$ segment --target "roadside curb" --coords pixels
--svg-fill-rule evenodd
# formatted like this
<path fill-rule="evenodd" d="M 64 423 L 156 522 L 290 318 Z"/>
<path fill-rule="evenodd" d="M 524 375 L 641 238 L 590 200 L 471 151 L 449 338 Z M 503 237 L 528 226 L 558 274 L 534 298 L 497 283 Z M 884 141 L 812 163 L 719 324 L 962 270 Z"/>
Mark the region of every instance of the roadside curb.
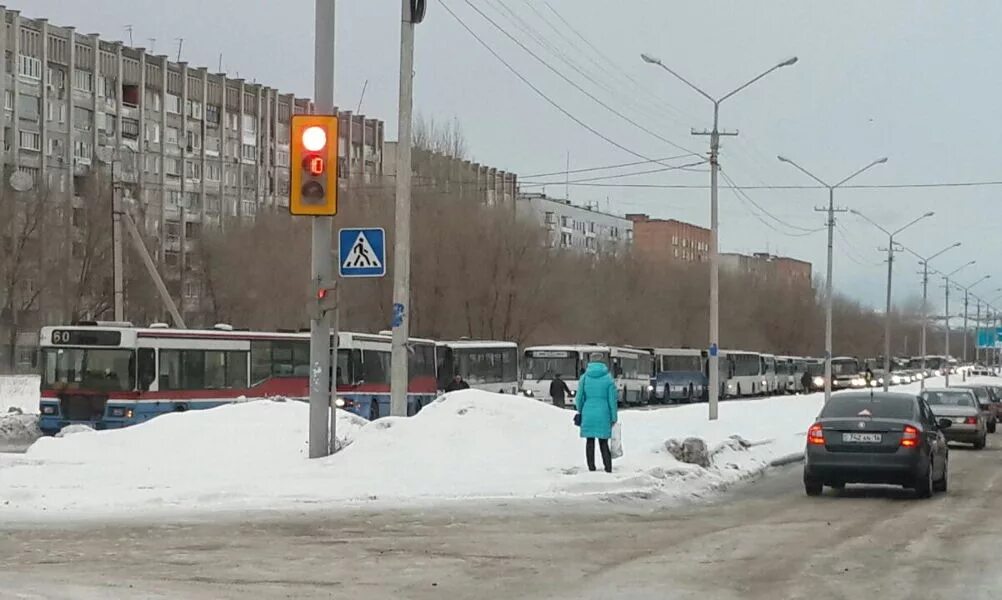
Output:
<path fill-rule="evenodd" d="M 801 452 L 793 453 L 777 458 L 770 462 L 769 467 L 779 467 L 803 461 L 804 459 L 804 454 L 802 450 Z"/>

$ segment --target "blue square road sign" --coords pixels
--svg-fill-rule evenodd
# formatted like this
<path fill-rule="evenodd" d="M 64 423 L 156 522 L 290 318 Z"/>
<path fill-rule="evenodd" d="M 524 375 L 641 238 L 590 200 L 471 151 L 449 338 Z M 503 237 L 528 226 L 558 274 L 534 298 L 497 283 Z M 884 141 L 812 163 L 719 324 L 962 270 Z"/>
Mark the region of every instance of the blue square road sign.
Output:
<path fill-rule="evenodd" d="M 386 272 L 385 233 L 382 228 L 345 228 L 339 230 L 339 272 L 342 277 L 384 277 Z"/>

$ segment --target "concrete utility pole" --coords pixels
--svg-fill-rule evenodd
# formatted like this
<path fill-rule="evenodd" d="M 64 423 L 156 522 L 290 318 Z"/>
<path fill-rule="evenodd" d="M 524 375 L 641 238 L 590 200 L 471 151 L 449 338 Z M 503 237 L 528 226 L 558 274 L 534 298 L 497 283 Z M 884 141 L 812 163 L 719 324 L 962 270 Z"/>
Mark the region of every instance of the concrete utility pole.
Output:
<path fill-rule="evenodd" d="M 928 304 L 929 262 L 950 250 L 962 246 L 961 242 L 957 242 L 944 248 L 938 252 L 928 257 L 923 257 L 907 247 L 904 249 L 920 260 L 923 267 L 922 276 L 923 288 L 922 311 L 922 319 L 921 345 L 920 351 L 921 355 L 921 367 L 924 375 L 926 369 L 927 344 Z M 925 381 L 925 376 L 920 381 L 920 389 L 924 389 Z"/>
<path fill-rule="evenodd" d="M 779 68 L 793 65 L 798 61 L 796 56 L 775 65 L 732 91 L 719 98 L 715 98 L 702 90 L 668 67 L 659 59 L 647 54 L 640 55 L 645 62 L 659 66 L 712 103 L 713 107 L 713 128 L 709 131 L 700 131 L 692 130 L 692 135 L 708 135 L 710 139 L 710 153 L 709 160 L 711 168 L 710 221 L 709 263 L 710 271 L 710 298 L 708 364 L 708 378 L 709 420 L 717 420 L 719 412 L 718 408 L 720 391 L 719 372 L 719 287 L 718 206 L 719 139 L 721 135 L 736 136 L 737 132 L 720 132 L 719 127 L 719 107 L 721 103 Z"/>
<path fill-rule="evenodd" d="M 319 311 L 311 317 L 310 355 L 311 365 L 309 399 L 309 457 L 316 458 L 327 456 L 330 450 L 330 441 L 334 435 L 334 421 L 328 417 L 331 409 L 330 378 L 332 352 L 336 354 L 336 332 L 332 332 L 332 319 L 330 311 Z M 314 97 L 315 113 L 332 115 L 334 108 L 335 0 L 315 0 L 315 48 Z M 312 218 L 311 281 L 319 286 L 332 280 L 332 236 L 333 218 L 328 216 L 317 216 Z M 338 140 L 332 140 L 332 144 L 338 144 Z"/>
<path fill-rule="evenodd" d="M 963 344 L 962 359 L 965 364 L 967 361 L 967 347 L 969 342 L 968 325 L 968 320 L 969 300 L 970 290 L 979 284 L 991 278 L 990 274 L 983 277 L 966 287 L 958 286 L 958 289 L 964 290 L 964 307 Z"/>
<path fill-rule="evenodd" d="M 892 232 L 886 229 L 862 213 L 856 210 L 850 210 L 854 214 L 865 220 L 878 229 L 888 235 L 887 260 L 886 300 L 885 313 L 884 356 L 884 378 L 883 388 L 885 392 L 889 391 L 891 375 L 891 363 L 890 359 L 891 343 L 892 278 L 895 247 L 895 236 L 924 219 L 934 216 L 934 212 L 928 212 L 896 230 Z"/>
<path fill-rule="evenodd" d="M 394 246 L 393 303 L 391 373 L 391 416 L 407 416 L 407 394 L 409 381 L 408 364 L 408 348 L 410 313 L 411 194 L 412 165 L 411 165 L 414 41 L 414 25 L 424 20 L 425 0 L 402 0 L 401 20 L 398 126 L 398 138 L 396 162 L 396 188 Z"/>
<path fill-rule="evenodd" d="M 844 209 L 835 210 L 834 201 L 834 190 L 859 175 L 876 165 L 885 163 L 889 159 L 885 157 L 874 161 L 833 185 L 828 184 L 790 159 L 779 155 L 778 160 L 790 164 L 829 190 L 829 204 L 827 209 L 819 208 L 815 210 L 822 212 L 827 212 L 827 226 L 828 230 L 826 291 L 825 296 L 826 314 L 825 337 L 825 403 L 827 404 L 831 397 L 832 389 L 832 371 L 831 367 L 833 339 L 832 323 L 833 273 L 833 239 L 836 212 L 848 212 Z"/>
<path fill-rule="evenodd" d="M 948 388 L 949 384 L 950 332 L 950 312 L 949 301 L 950 295 L 951 277 L 963 269 L 976 263 L 975 259 L 968 262 L 962 265 L 943 277 L 945 281 L 945 309 L 944 313 L 945 331 L 945 349 L 944 351 L 946 363 L 944 366 L 945 379 L 945 383 Z"/>

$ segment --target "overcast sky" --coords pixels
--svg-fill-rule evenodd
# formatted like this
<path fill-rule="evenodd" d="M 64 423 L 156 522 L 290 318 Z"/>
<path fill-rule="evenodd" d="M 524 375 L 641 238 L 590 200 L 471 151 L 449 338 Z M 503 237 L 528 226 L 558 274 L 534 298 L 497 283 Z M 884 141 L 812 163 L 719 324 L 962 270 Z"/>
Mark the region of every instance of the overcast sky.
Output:
<path fill-rule="evenodd" d="M 648 0 L 429 0 L 427 19 L 417 29 L 415 108 L 426 116 L 461 122 L 473 159 L 526 176 L 564 170 L 586 168 L 685 154 L 664 140 L 705 154 L 708 138 L 690 136 L 690 129 L 712 125 L 712 105 L 666 72 L 639 59 L 641 51 L 652 54 L 713 96 L 722 95 L 783 59 L 796 55 L 799 63 L 775 72 L 721 105 L 721 127 L 741 134 L 723 139 L 721 162 L 725 174 L 741 186 L 812 184 L 810 179 L 775 158 L 783 153 L 826 180 L 836 182 L 877 157 L 890 160 L 853 181 L 860 184 L 933 183 L 1002 180 L 999 58 L 1002 54 L 1002 3 L 992 0 L 947 3 L 900 0 L 667 2 Z M 8 8 L 128 42 L 125 25 L 133 25 L 134 43 L 177 55 L 177 38 L 184 38 L 182 59 L 216 69 L 221 54 L 225 71 L 305 96 L 312 92 L 313 0 L 6 0 Z M 1002 214 L 1002 186 L 837 191 L 836 201 L 894 229 L 929 210 L 938 214 L 900 235 L 900 241 L 926 256 L 957 240 L 965 243 L 936 263 L 947 270 L 973 259 L 979 260 L 959 277 L 964 284 L 990 273 L 997 282 L 977 287 L 988 299 L 1002 283 L 1002 273 L 994 271 L 1002 240 L 994 231 Z M 339 0 L 337 30 L 337 104 L 354 110 L 368 81 L 361 112 L 386 121 L 389 135 L 395 138 L 400 3 L 396 0 Z M 812 261 L 817 274 L 825 273 L 825 232 L 803 234 L 825 224 L 814 208 L 827 202 L 826 190 L 747 190 L 748 197 L 784 223 L 778 223 L 729 190 L 720 190 L 721 251 L 768 251 Z M 708 173 L 673 171 L 601 181 L 603 186 L 570 186 L 572 202 L 595 202 L 615 213 L 639 212 L 709 225 L 708 190 L 606 186 L 610 184 L 705 186 Z M 886 236 L 851 214 L 843 214 L 836 235 L 835 285 L 869 304 L 882 307 L 886 268 L 877 247 L 886 246 Z M 651 133 L 647 133 L 597 104 L 530 56 L 471 8 L 472 3 L 562 74 Z M 446 6 L 553 102 L 628 151 L 585 129 L 545 100 L 489 53 L 445 10 Z M 899 301 L 920 292 L 917 261 L 903 254 L 896 263 L 895 300 Z M 659 167 L 649 164 L 619 170 L 573 174 L 571 180 Z M 545 192 L 563 197 L 564 185 L 548 185 Z"/>

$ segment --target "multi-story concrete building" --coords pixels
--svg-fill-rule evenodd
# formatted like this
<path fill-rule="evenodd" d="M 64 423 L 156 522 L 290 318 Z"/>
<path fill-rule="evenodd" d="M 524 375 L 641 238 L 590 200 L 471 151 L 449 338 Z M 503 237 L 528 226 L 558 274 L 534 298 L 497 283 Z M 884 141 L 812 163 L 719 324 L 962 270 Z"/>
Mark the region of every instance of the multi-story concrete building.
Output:
<path fill-rule="evenodd" d="M 520 193 L 517 198 L 516 210 L 518 215 L 538 220 L 549 231 L 551 247 L 565 248 L 589 252 L 619 252 L 632 245 L 634 233 L 632 221 L 623 217 L 602 212 L 592 207 L 572 205 L 569 200 L 550 198 L 541 193 Z"/>
<path fill-rule="evenodd" d="M 518 182 L 516 174 L 470 161 L 418 148 L 412 148 L 412 159 L 413 185 L 422 187 L 435 186 L 442 189 L 450 189 L 482 195 L 484 202 L 489 205 L 514 203 L 518 190 Z M 396 173 L 397 141 L 384 142 L 385 174 L 391 179 Z"/>
<path fill-rule="evenodd" d="M 10 177 L 19 170 L 18 188 L 26 181 L 63 207 L 80 207 L 88 200 L 79 193 L 85 177 L 115 167 L 116 179 L 122 182 L 154 248 L 160 270 L 185 313 L 198 312 L 202 295 L 197 278 L 186 275 L 198 267 L 190 257 L 203 227 L 220 226 L 227 218 L 252 219 L 258 211 L 287 206 L 289 182 L 289 124 L 292 113 L 312 111 L 312 103 L 263 84 L 230 77 L 115 42 L 49 23 L 46 18 L 31 19 L 0 5 L 0 43 L 6 60 L 0 62 L 0 85 L 4 100 L 3 151 L 0 155 L 0 194 L 11 192 Z M 341 177 L 366 181 L 383 174 L 383 121 L 341 111 L 339 150 Z M 42 307 L 37 320 L 50 321 L 62 318 L 56 305 Z"/>
<path fill-rule="evenodd" d="M 802 286 L 810 287 L 812 276 L 812 263 L 788 257 L 778 256 L 767 253 L 754 253 L 750 256 L 737 253 L 721 253 L 720 262 L 722 268 L 730 271 L 749 274 L 767 280 L 798 287 Z"/>
<path fill-rule="evenodd" d="M 642 256 L 648 259 L 665 262 L 684 263 L 704 262 L 708 260 L 710 236 L 710 230 L 696 225 L 672 219 L 652 219 L 646 214 L 629 214 L 625 216 L 632 221 L 634 233 L 634 248 Z"/>

